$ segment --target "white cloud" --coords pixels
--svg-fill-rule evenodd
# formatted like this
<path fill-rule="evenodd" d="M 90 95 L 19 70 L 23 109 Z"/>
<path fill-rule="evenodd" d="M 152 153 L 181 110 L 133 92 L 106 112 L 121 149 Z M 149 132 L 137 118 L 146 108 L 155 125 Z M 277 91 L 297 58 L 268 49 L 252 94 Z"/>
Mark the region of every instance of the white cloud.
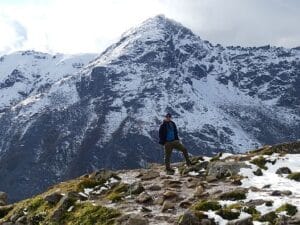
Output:
<path fill-rule="evenodd" d="M 131 27 L 136 25 L 148 18 L 161 13 L 180 22 L 189 27 L 197 34 L 215 44 L 220 43 L 226 45 L 241 45 L 245 46 L 270 44 L 279 46 L 294 47 L 300 45 L 300 32 L 298 28 L 300 1 L 296 0 L 62 0 L 25 0 L 12 3 L 8 0 L 1 0 L 0 5 L 0 53 L 24 49 L 33 49 L 42 51 L 74 53 L 81 52 L 99 52 L 118 39 L 121 34 Z"/>

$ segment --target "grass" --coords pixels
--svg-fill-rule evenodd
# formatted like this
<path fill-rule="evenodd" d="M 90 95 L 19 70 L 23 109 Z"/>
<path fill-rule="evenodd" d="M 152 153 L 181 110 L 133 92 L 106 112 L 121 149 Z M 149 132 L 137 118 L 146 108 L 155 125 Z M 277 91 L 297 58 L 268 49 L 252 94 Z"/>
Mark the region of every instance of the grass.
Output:
<path fill-rule="evenodd" d="M 295 206 L 291 204 L 285 203 L 287 204 L 284 204 L 277 209 L 276 208 L 276 212 L 281 212 L 286 211 L 287 213 L 287 215 L 292 216 L 294 216 L 297 212 L 298 211 L 296 206 Z"/>
<path fill-rule="evenodd" d="M 300 182 L 300 172 L 294 172 L 290 174 L 287 176 L 287 178 Z"/>
<path fill-rule="evenodd" d="M 228 208 L 224 208 L 226 209 L 221 209 L 216 212 L 216 214 L 217 214 L 223 218 L 224 219 L 228 220 L 232 220 L 236 219 L 240 216 L 240 212 L 238 211 L 234 211 Z"/>
<path fill-rule="evenodd" d="M 253 206 L 249 206 L 251 207 L 245 207 L 241 210 L 243 211 L 251 215 L 252 215 L 253 220 L 259 220 L 259 219 L 261 215 L 261 213 Z"/>
<path fill-rule="evenodd" d="M 255 158 L 249 162 L 258 166 L 258 167 L 262 169 L 267 170 L 267 167 L 264 165 L 267 163 L 266 159 L 262 156 L 258 156 L 260 157 Z"/>
<path fill-rule="evenodd" d="M 118 184 L 118 185 L 108 192 L 106 198 L 111 201 L 114 202 L 118 202 L 122 200 L 123 198 L 127 193 L 129 189 L 129 185 L 124 183 L 122 183 Z"/>
<path fill-rule="evenodd" d="M 198 202 L 193 205 L 192 207 L 194 210 L 207 211 L 211 210 L 214 211 L 221 209 L 222 207 L 219 203 L 218 201 L 208 200 L 202 200 Z"/>
<path fill-rule="evenodd" d="M 273 211 L 270 212 L 261 216 L 259 219 L 260 222 L 269 222 L 271 224 L 275 224 L 276 219 L 278 218 L 277 214 Z"/>
<path fill-rule="evenodd" d="M 120 216 L 120 214 L 117 210 L 101 206 L 95 206 L 90 203 L 85 203 L 83 204 L 76 204 L 74 208 L 71 212 L 66 212 L 65 216 L 61 222 L 61 224 L 70 225 L 83 225 L 81 224 L 88 225 L 109 225 L 114 224 L 115 217 L 116 218 Z"/>
<path fill-rule="evenodd" d="M 240 200 L 246 199 L 246 192 L 243 190 L 239 190 L 238 189 L 228 192 L 226 192 L 220 195 L 220 199 L 225 200 L 233 200 L 231 201 Z"/>

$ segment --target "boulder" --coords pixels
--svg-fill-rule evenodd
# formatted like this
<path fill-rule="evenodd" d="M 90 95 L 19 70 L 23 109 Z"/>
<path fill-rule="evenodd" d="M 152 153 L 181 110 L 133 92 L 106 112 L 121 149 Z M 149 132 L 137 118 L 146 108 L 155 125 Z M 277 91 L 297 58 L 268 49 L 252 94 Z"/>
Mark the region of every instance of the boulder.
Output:
<path fill-rule="evenodd" d="M 197 197 L 202 197 L 204 192 L 204 188 L 201 186 L 197 186 L 194 193 L 194 197 L 199 198 Z"/>
<path fill-rule="evenodd" d="M 158 191 L 162 189 L 162 187 L 161 186 L 156 184 L 151 184 L 153 185 L 150 185 L 147 189 L 151 191 Z"/>
<path fill-rule="evenodd" d="M 148 194 L 148 193 L 145 192 L 141 193 L 141 194 L 137 196 L 136 201 L 136 202 L 141 204 L 145 203 L 149 203 L 153 201 L 152 197 Z"/>
<path fill-rule="evenodd" d="M 149 224 L 149 222 L 147 218 L 145 218 L 142 216 L 138 214 L 132 214 L 124 225 L 145 225 Z"/>
<path fill-rule="evenodd" d="M 251 168 L 250 166 L 243 162 L 237 162 L 233 161 L 227 162 L 219 161 L 209 162 L 207 169 L 207 175 L 210 176 L 215 177 L 218 179 L 234 175 L 237 175 L 240 171 L 241 168 Z"/>
<path fill-rule="evenodd" d="M 7 194 L 4 192 L 0 192 L 0 206 L 8 205 L 7 204 Z"/>
<path fill-rule="evenodd" d="M 263 174 L 262 170 L 259 168 L 255 171 L 253 171 L 253 174 L 257 176 L 262 176 Z"/>
<path fill-rule="evenodd" d="M 138 194 L 142 193 L 145 189 L 142 184 L 141 182 L 135 182 L 132 184 L 130 184 L 128 190 L 130 194 Z"/>
<path fill-rule="evenodd" d="M 58 203 L 63 196 L 61 193 L 55 192 L 53 193 L 52 193 L 44 197 L 44 200 L 50 204 L 54 205 Z"/>
<path fill-rule="evenodd" d="M 178 225 L 201 225 L 200 223 L 200 219 L 191 211 L 190 210 L 186 211 L 182 216 L 180 216 L 178 223 Z"/>
<path fill-rule="evenodd" d="M 10 211 L 15 207 L 12 205 L 6 205 L 4 206 L 0 206 L 0 219 L 7 215 L 9 212 Z"/>
<path fill-rule="evenodd" d="M 181 181 L 175 180 L 166 180 L 163 182 L 165 187 L 170 188 L 180 188 L 182 183 Z"/>
<path fill-rule="evenodd" d="M 163 201 L 165 202 L 163 203 L 161 211 L 164 212 L 170 209 L 174 209 L 175 207 L 175 203 L 172 202 L 168 200 L 165 200 L 167 201 Z"/>
<path fill-rule="evenodd" d="M 163 194 L 165 200 L 166 199 L 172 199 L 180 197 L 178 196 L 180 195 L 176 192 L 172 191 L 167 191 Z"/>
<path fill-rule="evenodd" d="M 51 219 L 55 222 L 59 222 L 64 215 L 70 207 L 74 204 L 75 200 L 66 195 L 58 202 L 58 206 L 57 207 L 54 211 L 51 216 Z"/>
<path fill-rule="evenodd" d="M 151 180 L 156 178 L 160 176 L 160 173 L 156 171 L 152 170 L 147 170 L 146 172 L 142 172 L 139 176 L 141 180 L 145 181 L 147 180 Z"/>
<path fill-rule="evenodd" d="M 293 172 L 287 167 L 280 167 L 282 168 L 278 168 L 276 172 L 276 174 L 290 174 Z"/>

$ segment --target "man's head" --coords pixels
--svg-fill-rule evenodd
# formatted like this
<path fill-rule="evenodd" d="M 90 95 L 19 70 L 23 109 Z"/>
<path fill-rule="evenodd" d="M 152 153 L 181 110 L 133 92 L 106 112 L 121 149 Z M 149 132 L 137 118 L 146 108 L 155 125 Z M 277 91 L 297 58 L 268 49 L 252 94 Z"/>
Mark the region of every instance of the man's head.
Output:
<path fill-rule="evenodd" d="M 165 120 L 167 121 L 171 121 L 172 117 L 170 113 L 167 113 L 165 116 Z"/>

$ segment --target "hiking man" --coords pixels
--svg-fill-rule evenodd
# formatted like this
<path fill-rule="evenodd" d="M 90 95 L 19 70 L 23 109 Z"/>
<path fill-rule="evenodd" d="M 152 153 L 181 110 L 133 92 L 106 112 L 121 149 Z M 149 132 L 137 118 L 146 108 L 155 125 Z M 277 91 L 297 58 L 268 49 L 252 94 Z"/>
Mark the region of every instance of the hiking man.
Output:
<path fill-rule="evenodd" d="M 174 149 L 176 149 L 182 152 L 184 157 L 186 161 L 187 166 L 191 166 L 191 162 L 189 158 L 187 149 L 185 148 L 183 144 L 179 141 L 177 128 L 175 123 L 172 121 L 172 117 L 170 113 L 167 113 L 163 122 L 160 126 L 159 131 L 159 144 L 163 145 L 165 154 L 164 159 L 167 174 L 174 174 L 175 170 L 171 168 L 170 164 L 170 160 L 173 148 Z"/>

